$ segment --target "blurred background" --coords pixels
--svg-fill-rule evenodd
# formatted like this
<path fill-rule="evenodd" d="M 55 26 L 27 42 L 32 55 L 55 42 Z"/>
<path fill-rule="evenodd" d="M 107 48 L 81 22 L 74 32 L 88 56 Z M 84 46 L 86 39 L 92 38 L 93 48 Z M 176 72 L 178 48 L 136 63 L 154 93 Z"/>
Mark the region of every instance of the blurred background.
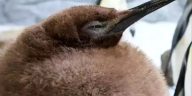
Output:
<path fill-rule="evenodd" d="M 74 6 L 81 5 L 94 5 L 99 3 L 97 2 L 102 2 L 102 0 L 101 1 L 99 0 L 0 0 L 0 24 L 3 25 L 19 25 L 24 26 L 33 24 L 40 21 L 45 18 L 49 16 L 49 15 L 61 10 Z M 163 21 L 170 22 L 177 22 L 177 21 L 181 14 L 184 6 L 185 4 L 185 0 L 177 0 L 177 1 L 166 7 L 153 13 L 152 15 L 148 16 L 143 20 L 150 23 L 155 23 Z M 114 0 L 116 1 L 110 0 L 106 0 L 108 4 L 104 4 L 106 5 L 110 7 L 111 7 L 110 4 L 113 4 L 112 8 L 113 6 L 114 8 L 114 3 L 110 3 L 115 1 L 115 7 L 118 7 L 119 10 L 130 8 L 136 6 L 145 2 L 149 0 Z"/>
<path fill-rule="evenodd" d="M 119 10 L 123 10 L 128 9 L 148 1 L 150 0 L 0 0 L 0 34 L 4 34 L 5 35 L 1 35 L 0 40 L 6 40 L 10 38 L 15 38 L 16 35 L 17 37 L 17 31 L 21 32 L 21 30 L 27 26 L 29 26 L 38 22 L 57 12 L 70 7 L 80 5 L 96 5 L 100 4 L 101 6 L 117 8 L 115 9 Z M 165 50 L 170 49 L 173 35 L 175 28 L 184 8 L 186 0 L 178 0 L 152 13 L 141 20 L 126 30 L 126 31 L 122 39 L 122 41 L 126 41 L 134 43 L 137 46 L 141 49 L 154 61 L 157 66 L 160 66 L 160 54 L 162 54 Z M 130 31 L 135 32 L 134 39 L 133 37 L 129 35 Z"/>
<path fill-rule="evenodd" d="M 107 7 L 115 8 L 118 10 L 123 10 L 128 9 L 148 1 L 150 0 L 0 0 L 0 48 L 1 46 L 0 52 L 6 48 L 4 45 L 8 44 L 12 41 L 14 41 L 16 37 L 20 34 L 25 27 L 29 26 L 41 21 L 42 20 L 55 13 L 64 9 L 79 5 L 99 5 Z M 127 29 L 122 38 L 122 42 L 127 42 L 131 43 L 135 46 L 144 51 L 147 55 L 158 68 L 160 68 L 161 62 L 161 55 L 167 50 L 171 48 L 172 39 L 177 25 L 177 23 L 183 12 L 185 6 L 186 0 L 176 0 L 176 1 L 152 13 L 136 23 Z M 173 93 L 172 91 L 171 94 Z"/>

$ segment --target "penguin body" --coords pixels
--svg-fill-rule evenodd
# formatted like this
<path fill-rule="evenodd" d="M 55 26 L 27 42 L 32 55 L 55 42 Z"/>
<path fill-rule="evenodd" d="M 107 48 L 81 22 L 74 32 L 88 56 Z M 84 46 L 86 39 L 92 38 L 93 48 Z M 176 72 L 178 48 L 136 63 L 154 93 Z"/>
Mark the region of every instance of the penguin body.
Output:
<path fill-rule="evenodd" d="M 78 7 L 74 7 L 56 14 L 50 17 L 44 21 L 28 28 L 18 37 L 16 41 L 7 51 L 1 59 L 0 66 L 0 96 L 158 96 L 168 96 L 167 89 L 164 78 L 146 57 L 143 53 L 136 48 L 128 44 L 118 44 L 118 43 L 123 33 L 111 33 L 110 28 L 113 27 L 109 21 L 110 20 L 116 22 L 119 13 L 115 10 L 96 6 L 82 6 Z"/>

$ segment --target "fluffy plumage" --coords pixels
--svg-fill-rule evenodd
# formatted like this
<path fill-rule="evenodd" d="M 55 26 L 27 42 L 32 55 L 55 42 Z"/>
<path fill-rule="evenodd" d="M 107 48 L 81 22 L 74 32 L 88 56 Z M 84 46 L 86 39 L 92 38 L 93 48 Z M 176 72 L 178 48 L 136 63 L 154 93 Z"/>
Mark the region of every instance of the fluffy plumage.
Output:
<path fill-rule="evenodd" d="M 0 66 L 0 96 L 167 96 L 167 88 L 163 77 L 151 63 L 142 52 L 128 44 L 118 45 L 117 44 L 123 33 L 99 35 L 95 37 L 82 30 L 82 27 L 88 23 L 95 20 L 102 21 L 112 20 L 118 16 L 116 10 L 95 6 L 82 6 L 80 7 L 74 7 L 56 14 L 52 16 L 40 23 L 27 28 L 16 41 L 7 51 L 1 59 Z"/>

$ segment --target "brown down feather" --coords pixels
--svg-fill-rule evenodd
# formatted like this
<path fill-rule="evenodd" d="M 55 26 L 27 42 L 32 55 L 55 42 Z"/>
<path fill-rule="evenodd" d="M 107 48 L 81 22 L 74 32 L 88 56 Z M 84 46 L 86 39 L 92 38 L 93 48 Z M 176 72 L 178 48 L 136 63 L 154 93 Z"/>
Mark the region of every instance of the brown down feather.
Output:
<path fill-rule="evenodd" d="M 7 51 L 4 56 L 1 57 L 0 68 L 0 96 L 168 96 L 167 87 L 163 76 L 152 64 L 148 58 L 139 50 L 129 44 L 117 44 L 121 36 L 116 36 L 108 38 L 110 40 L 102 39 L 102 42 L 96 43 L 89 38 L 85 33 L 80 30 L 83 25 L 91 21 L 97 20 L 104 21 L 112 19 L 116 17 L 116 10 L 95 6 L 81 6 L 71 8 L 58 13 L 41 22 L 26 29 L 17 39 Z M 87 40 L 87 42 L 83 42 L 83 40 Z"/>

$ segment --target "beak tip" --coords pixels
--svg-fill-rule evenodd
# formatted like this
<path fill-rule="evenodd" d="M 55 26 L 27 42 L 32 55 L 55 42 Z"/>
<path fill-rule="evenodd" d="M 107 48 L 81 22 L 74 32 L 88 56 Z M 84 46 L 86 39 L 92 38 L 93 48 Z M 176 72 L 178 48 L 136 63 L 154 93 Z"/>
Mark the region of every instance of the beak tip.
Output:
<path fill-rule="evenodd" d="M 158 9 L 176 0 L 151 0 L 147 2 L 136 7 L 132 8 L 131 9 L 119 12 L 118 13 L 119 16 L 118 17 L 119 21 L 117 25 L 116 23 L 115 29 L 114 27 L 113 31 L 123 31 L 128 27 L 145 16 Z"/>

